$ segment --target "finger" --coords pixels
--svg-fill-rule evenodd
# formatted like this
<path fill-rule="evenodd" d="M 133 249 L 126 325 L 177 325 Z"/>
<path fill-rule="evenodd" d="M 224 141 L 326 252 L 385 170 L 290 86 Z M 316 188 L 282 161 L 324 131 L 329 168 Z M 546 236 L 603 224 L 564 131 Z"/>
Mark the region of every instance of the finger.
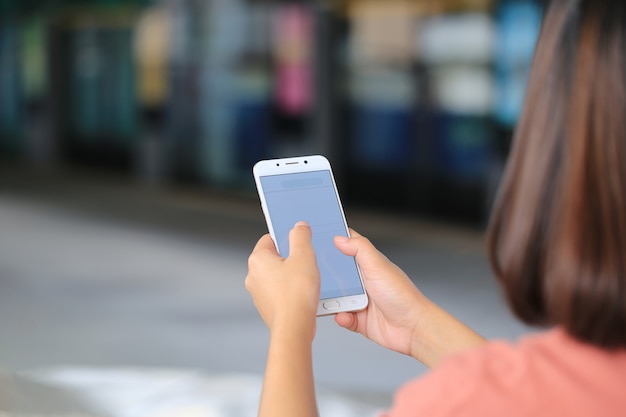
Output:
<path fill-rule="evenodd" d="M 351 331 L 356 332 L 358 327 L 358 320 L 356 314 L 347 312 L 342 312 L 335 315 L 335 320 L 338 325 Z"/>
<path fill-rule="evenodd" d="M 356 233 L 352 237 L 336 236 L 334 240 L 336 247 L 346 255 L 359 257 L 360 254 L 362 257 L 369 256 L 384 257 L 373 245 L 368 239 Z"/>
<path fill-rule="evenodd" d="M 383 265 L 390 262 L 387 257 L 377 250 L 375 246 L 365 237 L 358 234 L 356 234 L 352 237 L 348 238 L 339 236 L 335 237 L 334 241 L 337 248 L 344 254 L 348 256 L 354 256 L 359 266 L 366 268 L 370 268 Z"/>
<path fill-rule="evenodd" d="M 314 256 L 314 251 L 311 240 L 312 232 L 308 224 L 303 221 L 299 221 L 292 229 L 289 234 L 289 240 L 290 250 L 289 248 L 290 257 L 295 256 L 297 257 L 302 256 Z"/>

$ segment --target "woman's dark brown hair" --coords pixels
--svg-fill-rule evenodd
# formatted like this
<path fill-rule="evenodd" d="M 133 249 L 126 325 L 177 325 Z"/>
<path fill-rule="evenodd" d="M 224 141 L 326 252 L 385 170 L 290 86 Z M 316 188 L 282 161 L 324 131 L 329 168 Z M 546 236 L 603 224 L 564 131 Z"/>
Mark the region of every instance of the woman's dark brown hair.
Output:
<path fill-rule="evenodd" d="M 549 7 L 538 43 L 529 82 L 524 110 L 517 128 L 511 153 L 489 225 L 488 246 L 491 263 L 513 310 L 521 319 L 530 324 L 562 326 L 576 338 L 606 348 L 626 347 L 626 2 L 622 0 L 554 0 Z"/>

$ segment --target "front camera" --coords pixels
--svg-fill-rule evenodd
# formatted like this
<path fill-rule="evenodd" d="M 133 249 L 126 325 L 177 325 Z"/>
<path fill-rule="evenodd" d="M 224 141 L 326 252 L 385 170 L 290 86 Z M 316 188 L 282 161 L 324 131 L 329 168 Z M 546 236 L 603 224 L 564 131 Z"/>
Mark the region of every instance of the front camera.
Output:
<path fill-rule="evenodd" d="M 306 160 L 303 162 L 306 164 L 308 164 L 308 161 Z"/>

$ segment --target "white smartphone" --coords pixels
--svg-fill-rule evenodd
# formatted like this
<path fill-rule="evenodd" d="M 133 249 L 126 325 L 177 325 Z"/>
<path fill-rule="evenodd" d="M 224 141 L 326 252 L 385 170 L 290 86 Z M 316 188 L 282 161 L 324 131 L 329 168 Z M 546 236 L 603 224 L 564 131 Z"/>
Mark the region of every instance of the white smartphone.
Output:
<path fill-rule="evenodd" d="M 263 211 L 270 234 L 280 255 L 286 258 L 289 254 L 288 234 L 297 222 L 304 219 L 312 229 L 312 240 L 321 277 L 320 299 L 317 316 L 332 314 L 345 311 L 357 311 L 365 308 L 369 302 L 359 269 L 354 258 L 343 254 L 335 246 L 333 240 L 337 235 L 350 236 L 329 161 L 322 155 L 263 160 L 255 164 L 253 172 Z"/>

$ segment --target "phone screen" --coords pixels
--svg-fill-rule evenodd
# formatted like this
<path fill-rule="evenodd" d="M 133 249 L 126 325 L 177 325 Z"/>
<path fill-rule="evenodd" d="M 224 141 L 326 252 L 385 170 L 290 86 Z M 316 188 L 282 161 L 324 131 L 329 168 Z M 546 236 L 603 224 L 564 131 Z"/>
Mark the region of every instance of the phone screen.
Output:
<path fill-rule="evenodd" d="M 355 295 L 364 293 L 354 258 L 343 254 L 335 246 L 333 240 L 334 236 L 348 236 L 342 212 L 329 169 L 307 172 L 261 176 L 260 179 L 265 199 L 267 211 L 271 221 L 279 253 L 283 257 L 289 256 L 288 234 L 297 221 L 304 220 L 309 224 L 312 230 L 312 242 L 315 250 L 321 277 L 320 299 L 325 299 Z"/>

